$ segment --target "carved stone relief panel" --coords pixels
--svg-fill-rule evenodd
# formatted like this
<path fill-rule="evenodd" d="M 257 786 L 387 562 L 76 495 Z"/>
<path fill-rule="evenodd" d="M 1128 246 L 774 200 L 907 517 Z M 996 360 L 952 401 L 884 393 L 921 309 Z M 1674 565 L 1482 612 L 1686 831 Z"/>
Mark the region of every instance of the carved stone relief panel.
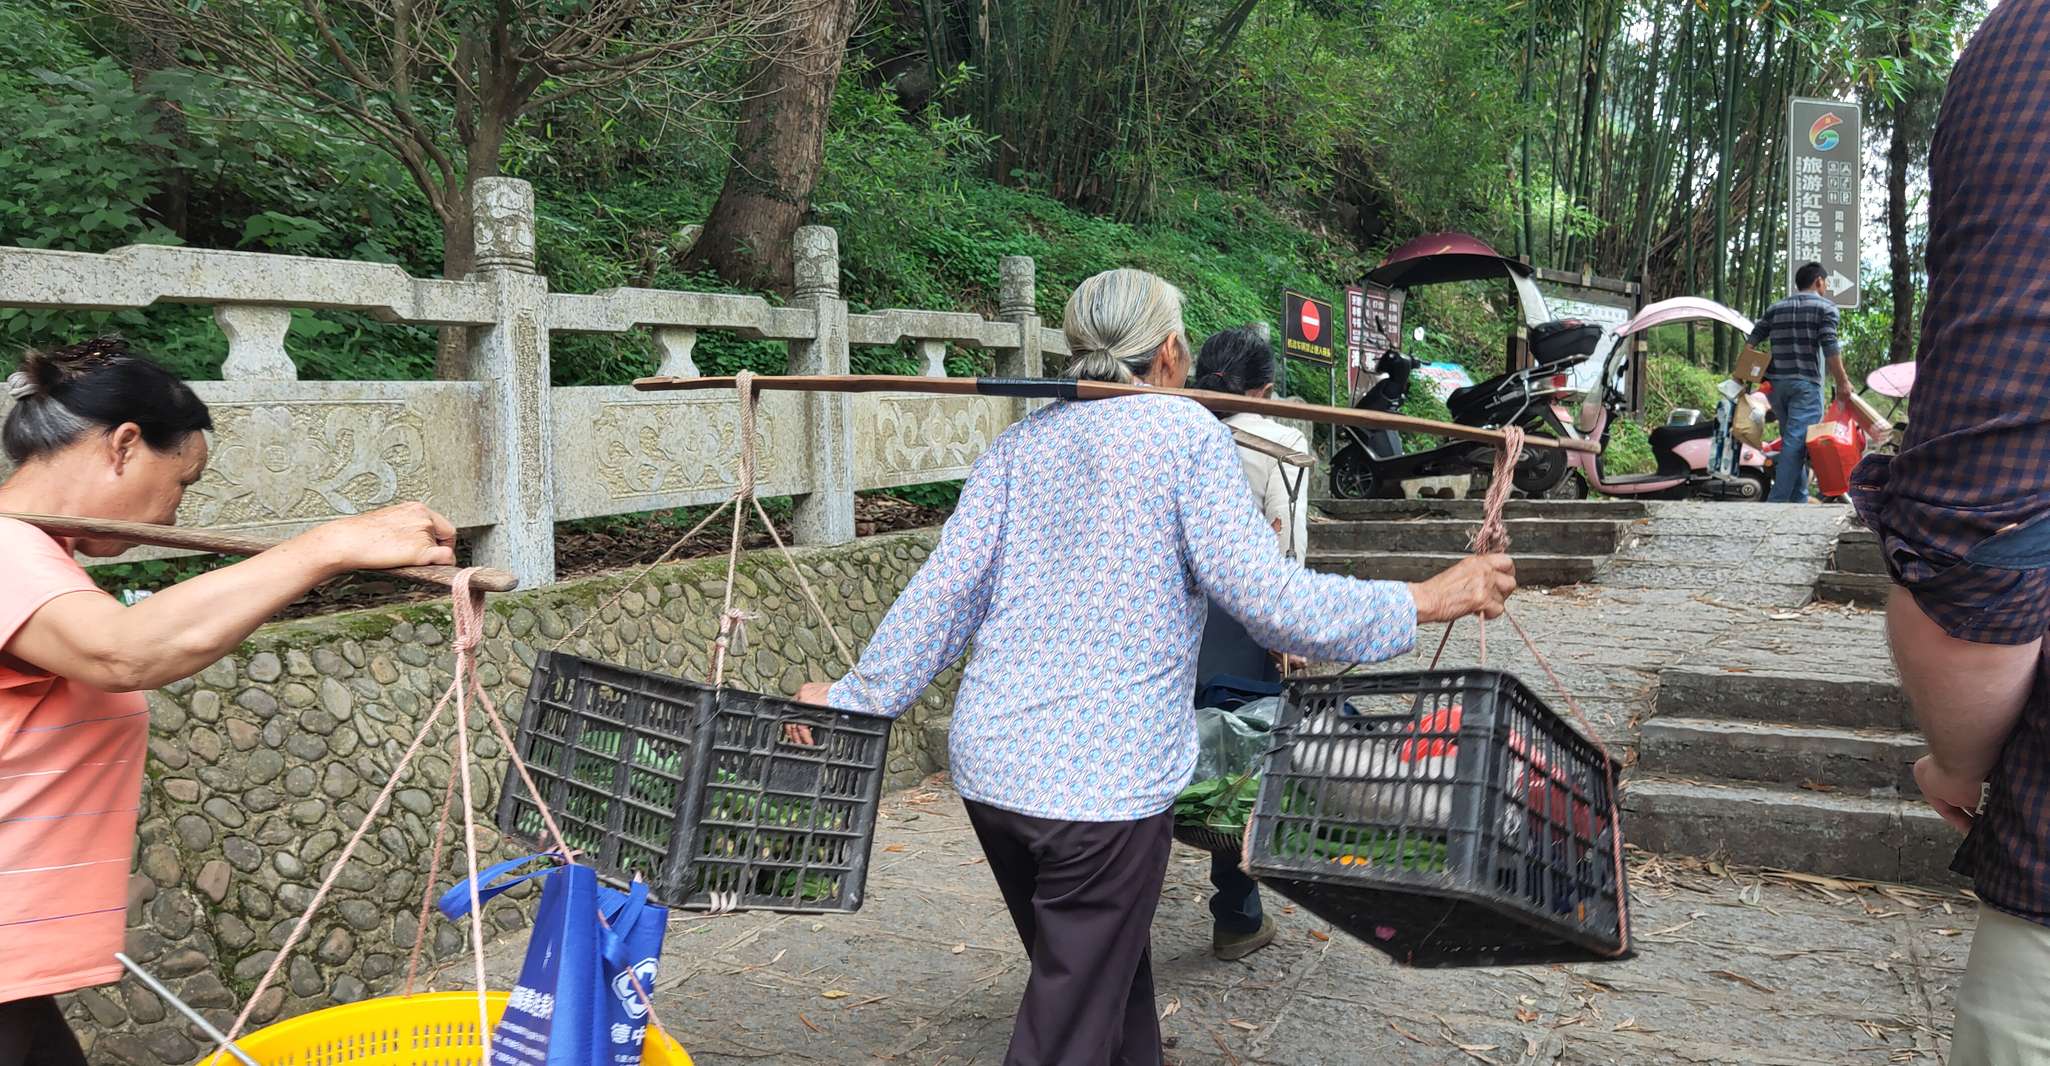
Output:
<path fill-rule="evenodd" d="M 618 513 L 724 499 L 735 489 L 739 474 L 738 407 L 728 394 L 675 398 L 612 387 L 555 389 L 557 513 L 562 518 Z M 764 395 L 756 413 L 756 475 L 758 488 L 766 495 L 789 491 L 805 478 L 806 461 L 800 396 Z"/>
<path fill-rule="evenodd" d="M 855 423 L 858 484 L 864 489 L 960 477 L 1007 426 L 1012 405 L 999 398 L 866 395 L 856 397 Z"/>

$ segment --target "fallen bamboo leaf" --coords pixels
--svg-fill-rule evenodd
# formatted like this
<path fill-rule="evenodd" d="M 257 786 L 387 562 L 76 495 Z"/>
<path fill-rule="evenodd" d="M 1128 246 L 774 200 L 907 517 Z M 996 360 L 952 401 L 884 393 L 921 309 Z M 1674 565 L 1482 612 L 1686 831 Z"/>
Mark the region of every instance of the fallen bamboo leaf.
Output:
<path fill-rule="evenodd" d="M 1961 935 L 1962 930 L 1954 928 L 1941 928 L 1933 931 L 1938 935 L 1946 937 L 1955 937 Z"/>
<path fill-rule="evenodd" d="M 1525 1008 L 1521 1008 L 1516 1011 L 1515 1017 L 1518 1022 L 1527 1024 L 1532 1023 L 1538 1020 L 1540 1016 L 1537 1012 Z"/>
<path fill-rule="evenodd" d="M 1239 1029 L 1250 1032 L 1258 1032 L 1262 1026 L 1242 1020 L 1234 1019 L 1229 1019 L 1228 1024 Z"/>
<path fill-rule="evenodd" d="M 1652 1033 L 1657 1032 L 1638 1024 L 1634 1017 L 1625 1020 L 1612 1028 L 1612 1032 L 1631 1032 Z"/>
<path fill-rule="evenodd" d="M 799 1020 L 808 1028 L 815 1033 L 823 1033 L 823 1029 L 812 1021 L 804 1014 L 801 1011 L 798 1016 Z"/>
<path fill-rule="evenodd" d="M 883 848 L 884 851 L 890 853 L 901 853 L 907 850 L 906 844 L 900 843 L 892 843 Z"/>
<path fill-rule="evenodd" d="M 958 943 L 950 949 L 950 954 L 959 955 L 965 952 L 966 948 L 965 943 Z"/>
<path fill-rule="evenodd" d="M 1709 975 L 1744 984 L 1764 993 L 1777 994 L 1777 990 L 1763 984 L 1752 978 L 1726 970 L 1709 971 Z"/>
<path fill-rule="evenodd" d="M 1428 1043 L 1425 1039 L 1404 1029 L 1397 1023 L 1391 1021 L 1387 1023 L 1391 1030 L 1414 1043 L 1421 1044 Z"/>
<path fill-rule="evenodd" d="M 829 1000 L 835 1000 L 848 997 L 849 993 L 843 990 L 835 989 L 829 989 L 822 992 L 821 996 Z"/>
<path fill-rule="evenodd" d="M 1312 929 L 1308 934 L 1314 939 L 1321 941 L 1328 941 L 1332 938 L 1329 935 L 1318 930 Z"/>
<path fill-rule="evenodd" d="M 1181 1006 L 1181 1002 L 1178 996 L 1171 998 L 1167 1005 L 1162 1010 L 1159 1018 L 1163 1021 L 1168 1017 L 1178 1012 Z"/>

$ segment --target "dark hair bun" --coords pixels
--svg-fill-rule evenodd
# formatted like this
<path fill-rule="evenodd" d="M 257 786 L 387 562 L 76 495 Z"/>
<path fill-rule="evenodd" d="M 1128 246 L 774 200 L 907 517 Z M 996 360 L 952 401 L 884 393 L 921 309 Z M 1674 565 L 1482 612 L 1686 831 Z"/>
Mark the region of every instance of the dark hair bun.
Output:
<path fill-rule="evenodd" d="M 190 387 L 156 363 L 132 350 L 124 340 L 108 336 L 52 350 L 26 352 L 19 370 L 7 377 L 7 391 L 16 401 L 0 430 L 0 447 L 17 464 L 60 451 L 94 430 L 105 432 L 130 423 L 137 425 L 146 444 L 161 452 L 179 447 L 190 434 L 212 428 L 210 413 Z"/>
<path fill-rule="evenodd" d="M 46 351 L 30 350 L 22 357 L 21 370 L 43 395 L 52 394 L 65 386 L 84 379 L 96 369 L 120 359 L 135 358 L 132 349 L 123 338 L 108 336 Z"/>

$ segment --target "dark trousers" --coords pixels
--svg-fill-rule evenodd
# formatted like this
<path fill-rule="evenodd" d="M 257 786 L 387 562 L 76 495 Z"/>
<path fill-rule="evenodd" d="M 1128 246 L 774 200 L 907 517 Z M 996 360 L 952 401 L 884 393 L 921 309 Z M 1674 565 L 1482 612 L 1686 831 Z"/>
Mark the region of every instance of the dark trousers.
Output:
<path fill-rule="evenodd" d="M 1244 935 L 1257 932 L 1262 925 L 1263 913 L 1257 883 L 1240 868 L 1241 856 L 1235 853 L 1212 852 L 1211 881 L 1216 890 L 1210 900 L 1210 909 L 1217 927 L 1226 933 Z"/>
<path fill-rule="evenodd" d="M 968 814 L 1032 964 L 1003 1066 L 1161 1066 L 1162 1054 L 1150 962 L 1150 933 L 1172 839 L 1171 814 L 1124 822 L 1071 822 L 1034 818 L 967 801 Z"/>
<path fill-rule="evenodd" d="M 45 996 L 0 1003 L 0 1066 L 86 1066 L 87 1060 L 54 997 Z"/>

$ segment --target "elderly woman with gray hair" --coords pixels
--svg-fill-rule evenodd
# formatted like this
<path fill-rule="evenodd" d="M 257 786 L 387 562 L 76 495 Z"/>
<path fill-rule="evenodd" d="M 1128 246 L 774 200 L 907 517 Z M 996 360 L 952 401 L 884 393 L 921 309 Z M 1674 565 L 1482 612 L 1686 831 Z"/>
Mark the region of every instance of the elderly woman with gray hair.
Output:
<path fill-rule="evenodd" d="M 1264 647 L 1327 660 L 1377 662 L 1409 651 L 1419 623 L 1498 613 L 1516 583 L 1507 557 L 1472 558 L 1419 585 L 1362 581 L 1310 572 L 1285 557 L 1246 488 L 1230 431 L 1203 407 L 1182 397 L 1137 396 L 1048 405 L 1005 431 L 976 464 L 935 551 L 897 600 L 851 674 L 831 686 L 806 686 L 802 698 L 842 708 L 896 716 L 973 643 L 956 698 L 949 747 L 954 780 L 1032 964 L 1005 1061 L 1008 1066 L 1156 1066 L 1162 1061 L 1148 935 L 1171 847 L 1171 801 L 1189 782 L 1197 749 L 1191 689 L 1208 598 L 1239 619 Z M 1177 289 L 1141 270 L 1112 270 L 1085 280 L 1072 295 L 1063 320 L 1076 378 L 1172 387 L 1183 383 L 1190 361 Z"/>

